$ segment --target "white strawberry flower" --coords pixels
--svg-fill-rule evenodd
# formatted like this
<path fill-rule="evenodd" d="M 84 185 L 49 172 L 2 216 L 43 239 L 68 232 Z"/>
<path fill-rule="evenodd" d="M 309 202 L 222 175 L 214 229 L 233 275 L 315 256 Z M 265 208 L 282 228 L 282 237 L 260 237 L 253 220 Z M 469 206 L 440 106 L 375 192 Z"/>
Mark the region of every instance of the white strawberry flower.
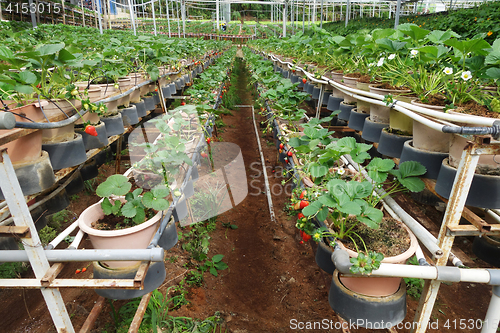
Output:
<path fill-rule="evenodd" d="M 381 57 L 377 63 L 377 66 L 380 67 L 383 65 L 385 58 L 383 57 Z"/>
<path fill-rule="evenodd" d="M 472 76 L 470 71 L 464 71 L 463 73 L 462 71 L 461 78 L 465 81 L 467 81 L 472 78 Z"/>
<path fill-rule="evenodd" d="M 395 58 L 396 54 L 390 54 L 388 57 L 389 60 L 393 60 Z"/>
<path fill-rule="evenodd" d="M 339 175 L 343 175 L 345 173 L 345 169 L 342 167 L 340 167 L 337 171 L 337 172 Z"/>
<path fill-rule="evenodd" d="M 449 75 L 453 74 L 453 69 L 450 67 L 445 67 L 443 71 L 445 73 L 443 74 Z"/>
<path fill-rule="evenodd" d="M 419 52 L 418 50 L 411 50 L 410 55 L 411 58 L 415 57 Z"/>

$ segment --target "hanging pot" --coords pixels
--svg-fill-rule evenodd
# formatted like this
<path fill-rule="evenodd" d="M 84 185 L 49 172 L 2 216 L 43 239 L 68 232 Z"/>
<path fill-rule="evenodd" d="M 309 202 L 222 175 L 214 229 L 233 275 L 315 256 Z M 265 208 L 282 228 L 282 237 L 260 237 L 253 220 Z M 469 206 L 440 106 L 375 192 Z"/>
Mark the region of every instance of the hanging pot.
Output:
<path fill-rule="evenodd" d="M 452 134 L 434 130 L 424 125 L 417 121 L 413 121 L 413 146 L 416 148 L 428 151 L 434 152 L 449 153 L 449 147 L 452 136 Z M 412 100 L 411 104 L 421 107 L 427 108 L 431 110 L 443 112 L 445 107 L 439 106 L 430 105 L 421 103 L 416 100 Z"/>
<path fill-rule="evenodd" d="M 333 275 L 328 298 L 331 308 L 340 316 L 347 321 L 355 323 L 358 326 L 369 328 L 389 328 L 402 322 L 406 315 L 406 286 L 403 280 L 401 281 L 395 293 L 388 296 L 375 297 L 357 293 L 351 290 L 344 285 L 340 279 L 339 273 L 336 269 Z M 372 278 L 374 284 L 378 278 Z"/>
<path fill-rule="evenodd" d="M 0 146 L 0 148 L 7 148 L 7 152 L 12 163 L 13 164 L 31 163 L 39 159 L 41 155 L 42 139 L 42 131 L 38 130 Z M 21 116 L 14 115 L 17 122 L 29 122 L 29 119 L 35 122 L 41 121 L 44 117 L 37 103 L 34 103 L 11 109 L 10 110 L 11 112 L 21 115 Z M 0 130 L 0 136 L 6 136 L 23 130 L 21 129 L 14 129 L 16 128 L 8 130 Z M 48 103 L 44 101 L 42 107 Z M 22 116 L 27 117 L 28 119 L 21 117 Z"/>
<path fill-rule="evenodd" d="M 403 148 L 405 142 L 411 140 L 412 136 L 401 134 L 396 134 L 391 132 L 389 128 L 384 128 L 381 133 L 379 143 L 377 150 L 383 155 L 396 158 L 400 158 Z"/>
<path fill-rule="evenodd" d="M 350 114 L 348 123 L 348 127 L 353 129 L 357 131 L 362 131 L 364 126 L 365 120 L 369 115 L 368 113 L 364 113 L 358 112 L 358 108 L 354 108 L 350 110 Z"/>
<path fill-rule="evenodd" d="M 120 112 L 122 116 L 124 126 L 126 127 L 137 124 L 139 121 L 139 119 L 136 106 L 134 105 L 131 106 L 127 108 L 120 109 Z"/>
<path fill-rule="evenodd" d="M 353 292 L 368 296 L 379 297 L 389 296 L 395 294 L 400 287 L 402 278 L 384 277 L 377 278 L 365 277 L 354 277 L 340 276 L 340 280 L 344 286 Z M 399 255 L 390 257 L 385 257 L 381 263 L 393 263 L 404 264 L 408 259 L 414 255 L 418 246 L 418 241 L 415 236 L 407 226 L 402 223 L 398 223 L 400 227 L 407 231 L 410 238 L 410 246 L 405 252 Z M 337 243 L 343 250 L 347 251 L 350 257 L 357 257 L 358 253 L 347 248 L 343 245 L 341 241 L 337 240 Z"/>
<path fill-rule="evenodd" d="M 123 116 L 119 113 L 116 115 L 104 117 L 101 117 L 101 121 L 105 123 L 106 127 L 107 136 L 110 137 L 116 135 L 118 135 L 124 133 L 124 125 L 122 117 Z"/>
<path fill-rule="evenodd" d="M 72 137 L 62 141 L 57 141 L 43 142 L 42 149 L 48 152 L 53 169 L 56 170 L 75 166 L 85 162 L 87 158 L 85 150 L 85 146 L 81 134 L 74 133 L 73 124 L 71 126 L 71 131 Z"/>
<path fill-rule="evenodd" d="M 117 230 L 102 230 L 94 229 L 91 224 L 105 217 L 104 213 L 101 207 L 101 203 L 103 199 L 85 209 L 80 215 L 78 221 L 80 229 L 88 235 L 94 249 L 146 249 L 150 243 L 154 235 L 160 224 L 162 216 L 161 210 L 151 218 L 140 224 L 128 228 Z M 110 268 L 119 268 L 137 265 L 136 261 L 109 261 L 101 263 Z M 125 203 L 124 196 L 117 198 Z"/>
<path fill-rule="evenodd" d="M 86 133 L 83 128 L 75 128 L 75 132 L 81 135 L 83 139 L 85 150 L 87 150 L 104 147 L 108 145 L 108 137 L 106 129 L 105 123 L 99 121 L 94 126 L 98 135 L 96 136 L 92 136 Z"/>
<path fill-rule="evenodd" d="M 145 107 L 144 101 L 142 100 L 136 103 L 131 103 L 132 105 L 136 107 L 137 115 L 140 118 L 147 116 L 147 111 Z"/>

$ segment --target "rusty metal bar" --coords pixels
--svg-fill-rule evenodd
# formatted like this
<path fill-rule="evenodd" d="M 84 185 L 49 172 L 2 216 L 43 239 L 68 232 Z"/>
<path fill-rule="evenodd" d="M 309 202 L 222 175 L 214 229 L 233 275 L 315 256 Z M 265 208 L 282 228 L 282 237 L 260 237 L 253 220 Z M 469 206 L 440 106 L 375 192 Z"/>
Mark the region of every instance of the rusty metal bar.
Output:
<path fill-rule="evenodd" d="M 485 234 L 495 236 L 499 236 L 500 234 L 500 225 L 494 226 L 490 230 L 486 232 L 479 230 L 476 226 L 472 225 L 460 225 L 456 226 L 448 226 L 447 235 L 450 236 L 480 236 Z"/>
<path fill-rule="evenodd" d="M 106 299 L 104 297 L 100 296 L 99 296 L 98 300 L 97 300 L 92 309 L 89 315 L 80 330 L 79 333 L 89 333 L 94 325 L 100 313 L 101 312 Z"/>
<path fill-rule="evenodd" d="M 138 307 L 130 327 L 128 331 L 128 333 L 137 333 L 139 329 L 145 313 L 150 299 L 152 295 L 152 291 L 142 297 L 141 301 Z"/>
<path fill-rule="evenodd" d="M 41 280 L 41 283 L 42 287 L 48 287 L 54 281 L 57 276 L 62 270 L 65 264 L 61 263 L 56 263 L 50 267 L 47 271 L 45 275 Z"/>
<path fill-rule="evenodd" d="M 437 259 L 436 266 L 445 266 L 451 251 L 455 236 L 449 235 L 447 233 L 449 227 L 458 227 L 475 171 L 480 155 L 486 149 L 480 149 L 483 151 L 478 151 L 475 144 L 469 143 L 465 148 L 462 154 L 452 189 L 438 237 L 438 246 L 443 250 L 443 256 Z M 417 328 L 412 328 L 411 333 L 424 333 L 428 325 L 433 308 L 436 300 L 440 285 L 440 281 L 434 280 L 426 280 L 420 301 L 415 316 L 414 322 L 418 323 Z"/>
<path fill-rule="evenodd" d="M 54 288 L 78 288 L 101 289 L 114 289 L 118 288 L 123 289 L 138 289 L 134 279 L 55 279 L 47 286 L 43 286 L 41 280 L 37 279 L 0 279 L 0 288 L 25 289 L 38 289 L 43 288 L 47 290 L 54 290 Z"/>

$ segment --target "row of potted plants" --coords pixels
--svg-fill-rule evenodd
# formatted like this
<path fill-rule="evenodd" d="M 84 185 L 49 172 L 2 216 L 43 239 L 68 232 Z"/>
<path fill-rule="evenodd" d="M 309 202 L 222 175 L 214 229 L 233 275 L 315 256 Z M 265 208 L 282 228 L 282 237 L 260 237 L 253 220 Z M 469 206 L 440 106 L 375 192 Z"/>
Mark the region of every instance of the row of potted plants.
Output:
<path fill-rule="evenodd" d="M 160 102 L 156 83 L 157 79 L 165 98 L 181 89 L 195 75 L 223 48 L 224 42 L 195 40 L 188 41 L 163 38 L 154 39 L 149 36 L 134 36 L 130 33 L 120 32 L 109 32 L 101 38 L 96 39 L 96 29 L 62 26 L 42 26 L 35 31 L 24 31 L 5 40 L 1 48 L 0 57 L 0 95 L 2 110 L 14 113 L 20 122 L 59 121 L 73 116 L 75 121 L 59 128 L 36 131 L 8 144 L 9 154 L 17 170 L 23 167 L 24 171 L 18 171 L 18 177 L 27 176 L 33 168 L 43 168 L 46 174 L 52 174 L 52 169 L 56 170 L 80 164 L 86 160 L 86 150 L 107 146 L 108 137 L 124 133 L 124 128 L 136 123 Z M 44 186 L 24 187 L 25 194 L 36 193 L 53 184 L 53 180 Z M 18 148 L 26 142 L 29 148 Z M 9 135 L 9 131 L 3 130 L 3 135 Z"/>
<path fill-rule="evenodd" d="M 348 250 L 353 264 L 352 273 L 368 274 L 383 262 L 403 263 L 414 254 L 418 244 L 416 238 L 405 225 L 388 217 L 380 208 L 381 197 L 375 194 L 374 189 L 384 188 L 387 196 L 403 191 L 420 192 L 426 187 L 419 177 L 427 171 L 420 163 L 412 161 L 401 163 L 398 168 L 391 159 L 373 158 L 367 153 L 371 145 L 356 142 L 351 136 L 333 140 L 331 131 L 320 125 L 331 122 L 332 116 L 319 120 L 315 118 L 290 125 L 273 107 L 275 100 L 269 99 L 269 92 L 276 83 L 285 81 L 281 75 L 273 70 L 273 61 L 262 61 L 262 54 L 254 54 L 247 49 L 245 55 L 252 69 L 254 79 L 260 83 L 259 89 L 263 113 L 267 116 L 275 134 L 277 148 L 291 181 L 295 183 L 289 206 L 290 210 L 297 213 L 297 227 L 303 244 L 311 239 L 317 242 L 317 261 L 323 269 L 333 275 L 331 294 L 337 291 L 335 279 L 349 291 L 337 300 L 329 298 L 332 308 L 347 319 L 365 318 L 366 313 L 358 310 L 358 317 L 354 317 L 355 302 L 346 295 L 350 293 L 356 298 L 366 300 L 378 298 L 373 306 L 382 306 L 387 311 L 383 319 L 397 320 L 403 320 L 406 307 L 405 302 L 401 303 L 401 279 L 379 279 L 339 276 L 329 256 L 336 246 Z M 349 154 L 353 162 L 368 174 L 369 180 L 364 174 L 348 167 L 342 156 Z M 290 105 L 291 113 L 299 114 L 298 118 L 304 119 L 304 113 L 299 111 L 300 104 Z M 291 85 L 289 91 L 299 86 L 298 82 Z M 285 122 L 287 126 L 279 126 Z"/>
<path fill-rule="evenodd" d="M 80 215 L 79 224 L 81 230 L 88 234 L 94 248 L 132 249 L 159 246 L 167 250 L 177 243 L 177 231 L 175 223 L 187 216 L 186 199 L 194 194 L 192 183 L 195 179 L 196 172 L 187 172 L 191 168 L 197 168 L 196 164 L 204 153 L 206 144 L 210 142 L 210 135 L 213 124 L 211 112 L 223 95 L 223 85 L 228 75 L 227 66 L 231 64 L 235 51 L 230 49 L 222 56 L 217 56 L 213 65 L 209 67 L 194 80 L 195 85 L 202 83 L 207 89 L 206 93 L 212 95 L 212 89 L 217 92 L 212 104 L 195 105 L 194 101 L 191 105 L 182 105 L 143 124 L 146 132 L 141 129 L 134 130 L 129 137 L 129 150 L 132 168 L 123 175 L 116 174 L 109 177 L 97 187 L 96 194 L 102 198 L 99 202 L 90 206 Z M 96 291 L 103 296 L 118 299 L 138 297 L 156 288 L 162 283 L 165 276 L 165 268 L 163 262 L 150 268 L 146 277 L 144 290 L 137 291 L 109 290 Z M 128 278 L 137 272 L 140 262 L 119 262 L 103 261 L 94 263 L 94 278 Z M 220 76 L 222 82 L 213 82 L 209 87 L 203 78 L 218 75 L 225 66 L 225 75 Z M 197 93 L 202 93 L 199 86 Z"/>

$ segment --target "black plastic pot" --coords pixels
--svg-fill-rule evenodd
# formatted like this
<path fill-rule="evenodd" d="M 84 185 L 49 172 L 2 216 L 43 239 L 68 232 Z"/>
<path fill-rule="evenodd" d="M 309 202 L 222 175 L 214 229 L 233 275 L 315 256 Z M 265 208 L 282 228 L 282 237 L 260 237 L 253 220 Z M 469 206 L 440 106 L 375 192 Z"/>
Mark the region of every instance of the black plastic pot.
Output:
<path fill-rule="evenodd" d="M 500 176 L 486 175 L 476 173 L 473 178 L 467 198 L 466 205 L 485 208 L 494 209 L 500 208 Z M 438 194 L 445 198 L 449 198 L 456 174 L 457 170 L 448 163 L 448 157 L 442 162 L 440 171 L 436 181 L 435 189 Z"/>
<path fill-rule="evenodd" d="M 313 92 L 315 86 L 313 85 L 315 84 L 311 84 L 307 83 L 306 86 L 307 84 L 307 88 L 306 92 L 311 95 Z"/>
<path fill-rule="evenodd" d="M 322 103 L 323 106 L 327 106 L 329 101 L 329 97 L 330 97 L 332 93 L 330 92 L 324 92 L 323 96 Z"/>
<path fill-rule="evenodd" d="M 351 109 L 349 118 L 348 127 L 358 131 L 362 131 L 364 126 L 365 118 L 366 118 L 370 115 L 369 114 L 358 112 L 357 113 L 357 108 L 352 108 L 354 109 Z"/>
<path fill-rule="evenodd" d="M 86 161 L 87 157 L 86 155 L 84 142 L 81 134 L 76 133 L 73 139 L 68 141 L 56 143 L 48 143 L 42 144 L 42 150 L 46 151 L 49 155 L 51 165 L 54 170 L 58 170 L 78 165 Z"/>
<path fill-rule="evenodd" d="M 332 275 L 336 268 L 331 258 L 331 256 L 333 252 L 329 246 L 323 242 L 319 242 L 317 248 L 315 256 L 315 260 L 318 266 L 325 272 L 331 275 Z"/>
<path fill-rule="evenodd" d="M 81 128 L 75 128 L 75 132 L 81 134 L 85 146 L 85 150 L 89 150 L 106 146 L 108 143 L 108 139 L 106 127 L 104 122 L 100 122 L 100 123 L 94 126 L 98 135 L 96 136 L 92 136 L 88 134 Z"/>
<path fill-rule="evenodd" d="M 426 172 L 423 177 L 431 179 L 437 179 L 441 165 L 443 160 L 448 157 L 448 153 L 444 153 L 438 152 L 428 151 L 413 147 L 413 140 L 409 140 L 404 143 L 403 149 L 401 153 L 400 159 L 400 163 L 407 161 L 415 161 L 420 163 L 426 167 Z"/>
<path fill-rule="evenodd" d="M 381 133 L 383 128 L 385 128 L 389 126 L 389 124 L 382 123 L 378 123 L 371 121 L 369 117 L 367 117 L 364 124 L 362 134 L 362 138 L 370 142 L 379 142 Z"/>
<path fill-rule="evenodd" d="M 83 181 L 92 179 L 98 176 L 99 172 L 98 167 L 96 164 L 94 159 L 92 159 L 92 160 L 85 164 L 80 171 Z"/>
<path fill-rule="evenodd" d="M 171 97 L 171 93 L 170 86 L 168 85 L 162 88 L 162 93 L 164 98 L 169 98 Z"/>
<path fill-rule="evenodd" d="M 355 293 L 345 287 L 339 280 L 339 272 L 335 270 L 332 280 L 328 298 L 331 308 L 346 321 L 354 322 L 358 326 L 367 328 L 380 329 L 389 328 L 394 326 L 403 321 L 406 315 L 406 287 L 403 279 L 399 289 L 395 294 L 384 297 L 373 297 Z M 377 283 L 375 277 L 373 283 Z"/>
<path fill-rule="evenodd" d="M 187 217 L 188 213 L 188 211 L 187 204 L 185 199 L 181 199 L 183 200 L 178 201 L 172 213 L 175 222 L 178 222 L 182 220 Z"/>
<path fill-rule="evenodd" d="M 47 201 L 43 204 L 43 208 L 47 215 L 50 215 L 58 212 L 62 210 L 67 208 L 69 206 L 70 202 L 69 198 L 67 194 L 66 189 L 63 189 L 53 197 Z"/>
<path fill-rule="evenodd" d="M 135 105 L 131 105 L 130 107 L 119 110 L 122 115 L 123 123 L 126 127 L 137 124 L 139 121 L 137 110 Z"/>
<path fill-rule="evenodd" d="M 312 95 L 312 99 L 315 100 L 319 100 L 319 97 L 321 89 L 315 86 L 313 88 Z"/>
<path fill-rule="evenodd" d="M 334 111 L 339 110 L 340 106 L 340 103 L 344 100 L 343 98 L 339 98 L 332 95 L 330 95 L 328 100 L 327 109 L 331 111 Z"/>
<path fill-rule="evenodd" d="M 339 110 L 341 111 L 338 115 L 338 119 L 348 121 L 350 117 L 351 111 L 355 106 L 356 105 L 352 105 L 341 103 L 340 102 Z"/>
<path fill-rule="evenodd" d="M 474 253 L 477 257 L 495 267 L 500 267 L 500 242 L 497 241 L 486 235 L 481 236 L 483 237 L 475 237 L 474 240 L 472 249 Z"/>
<path fill-rule="evenodd" d="M 175 95 L 177 90 L 176 85 L 175 83 L 171 83 L 170 85 L 169 83 L 170 91 L 171 95 Z"/>
<path fill-rule="evenodd" d="M 119 114 L 113 116 L 100 118 L 102 119 L 100 120 L 105 123 L 106 127 L 107 136 L 109 137 L 112 136 L 122 134 L 124 133 L 124 126 L 122 116 L 119 112 Z"/>
<path fill-rule="evenodd" d="M 137 116 L 142 118 L 143 117 L 147 116 L 147 111 L 143 100 L 139 101 L 141 102 L 135 103 L 131 103 L 132 106 L 133 104 L 136 108 Z"/>
<path fill-rule="evenodd" d="M 162 247 L 165 251 L 167 251 L 176 245 L 178 241 L 178 235 L 175 223 L 171 220 L 167 225 L 160 238 L 158 242 L 158 246 Z"/>
<path fill-rule="evenodd" d="M 403 149 L 404 143 L 412 139 L 412 136 L 399 135 L 388 132 L 388 127 L 382 130 L 378 147 L 378 151 L 382 154 L 390 157 L 399 158 Z"/>
<path fill-rule="evenodd" d="M 96 293 L 101 296 L 107 298 L 119 300 L 130 299 L 142 296 L 156 289 L 164 282 L 166 275 L 165 264 L 162 262 L 156 262 L 151 264 L 146 274 L 144 282 L 144 290 L 113 289 L 95 289 Z M 140 263 L 131 267 L 120 269 L 109 269 L 104 267 L 98 262 L 93 262 L 93 279 L 133 279 L 137 273 Z"/>
<path fill-rule="evenodd" d="M 144 100 L 145 107 L 146 111 L 151 111 L 155 110 L 156 106 L 156 104 L 153 96 L 149 96 L 151 97 L 145 97 Z"/>

